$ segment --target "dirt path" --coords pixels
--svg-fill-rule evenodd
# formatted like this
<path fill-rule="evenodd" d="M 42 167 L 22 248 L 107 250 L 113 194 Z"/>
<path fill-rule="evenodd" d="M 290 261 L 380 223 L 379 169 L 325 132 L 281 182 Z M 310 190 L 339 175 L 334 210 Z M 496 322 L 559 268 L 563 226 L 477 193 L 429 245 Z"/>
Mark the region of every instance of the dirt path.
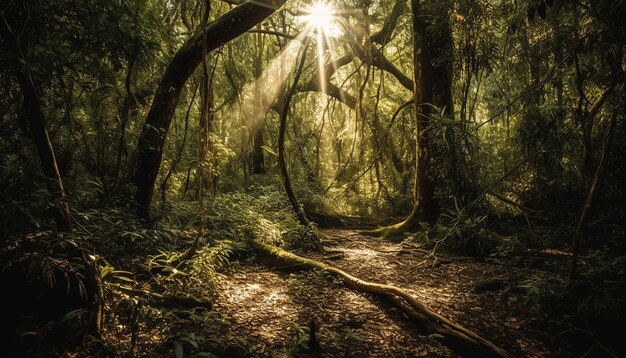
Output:
<path fill-rule="evenodd" d="M 289 354 L 320 355 L 306 350 L 311 320 L 315 323 L 322 356 L 408 357 L 431 356 L 456 356 L 452 352 L 434 340 L 419 334 L 418 329 L 389 304 L 380 300 L 343 287 L 337 282 L 321 273 L 282 273 L 251 262 L 226 271 L 221 292 L 214 307 L 233 323 L 225 334 L 231 337 L 242 337 L 254 347 L 252 355 L 274 357 Z M 401 250 L 400 246 L 377 238 L 367 237 L 350 230 L 324 230 L 325 234 L 331 239 L 327 247 L 333 254 L 310 254 L 306 256 L 326 262 L 361 278 L 376 282 L 392 284 L 403 288 L 436 311 L 490 339 L 516 356 L 554 356 L 562 353 L 548 349 L 554 345 L 536 329 L 541 321 L 540 313 L 523 304 L 509 300 L 499 293 L 489 292 L 478 294 L 472 292 L 475 283 L 482 279 L 506 275 L 522 276 L 529 273 L 507 267 L 464 260 L 433 266 L 433 261 L 425 252 Z"/>

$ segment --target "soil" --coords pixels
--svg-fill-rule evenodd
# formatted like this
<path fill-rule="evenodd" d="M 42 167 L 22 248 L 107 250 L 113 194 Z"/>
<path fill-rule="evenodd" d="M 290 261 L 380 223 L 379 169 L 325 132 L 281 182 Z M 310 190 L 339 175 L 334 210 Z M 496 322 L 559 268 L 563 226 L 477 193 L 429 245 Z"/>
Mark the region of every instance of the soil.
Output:
<path fill-rule="evenodd" d="M 159 307 L 110 286 L 106 290 L 105 325 L 103 341 L 114 352 L 127 352 L 127 356 L 212 357 L 453 357 L 459 356 L 438 341 L 437 335 L 429 335 L 416 326 L 391 303 L 380 297 L 366 294 L 344 287 L 341 282 L 324 272 L 288 270 L 262 266 L 254 256 L 244 260 L 234 261 L 219 273 L 219 285 L 212 309 Z M 436 312 L 488 339 L 515 357 L 540 357 L 575 356 L 575 352 L 588 351 L 589 341 L 578 339 L 570 344 L 565 343 L 565 328 L 551 321 L 548 314 L 523 291 L 535 289 L 533 282 L 559 282 L 558 273 L 565 276 L 567 256 L 554 249 L 529 252 L 518 256 L 518 263 L 502 260 L 478 260 L 474 258 L 435 256 L 428 250 L 387 241 L 381 238 L 365 236 L 354 230 L 329 229 L 322 230 L 327 239 L 323 242 L 326 252 L 302 252 L 298 254 L 336 267 L 364 280 L 400 287 Z"/>
<path fill-rule="evenodd" d="M 363 357 L 452 357 L 457 355 L 431 337 L 424 334 L 388 302 L 344 287 L 338 282 L 319 272 L 287 273 L 262 266 L 255 261 L 243 263 L 224 272 L 220 293 L 215 302 L 214 310 L 227 318 L 230 323 L 223 333 L 225 338 L 232 339 L 242 336 L 253 349 L 247 354 L 264 357 L 294 356 Z M 509 286 L 499 285 L 500 291 L 474 293 L 476 284 L 487 279 L 504 278 L 521 282 L 533 275 L 548 273 L 537 268 L 519 268 L 506 265 L 461 258 L 449 260 L 437 260 L 426 250 L 408 249 L 380 238 L 364 236 L 355 231 L 331 229 L 322 231 L 330 239 L 325 242 L 326 253 L 309 253 L 303 255 L 335 266 L 353 275 L 373 282 L 390 284 L 403 288 L 419 300 L 439 313 L 492 341 L 514 356 L 535 357 L 552 357 L 568 354 L 552 336 L 545 333 L 545 318 L 539 309 L 505 293 Z M 308 348 L 312 325 L 319 348 L 315 349 Z"/>

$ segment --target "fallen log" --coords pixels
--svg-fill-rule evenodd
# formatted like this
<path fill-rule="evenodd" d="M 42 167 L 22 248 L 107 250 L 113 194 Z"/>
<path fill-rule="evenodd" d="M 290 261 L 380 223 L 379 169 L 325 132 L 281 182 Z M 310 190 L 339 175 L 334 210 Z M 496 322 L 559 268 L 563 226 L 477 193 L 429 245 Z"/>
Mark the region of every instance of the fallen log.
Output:
<path fill-rule="evenodd" d="M 251 240 L 250 244 L 256 252 L 260 260 L 266 265 L 281 268 L 317 269 L 326 271 L 343 280 L 345 286 L 364 292 L 382 295 L 398 306 L 407 316 L 420 325 L 430 334 L 440 339 L 442 343 L 463 356 L 499 357 L 511 357 L 506 351 L 475 333 L 455 323 L 433 311 L 425 305 L 421 303 L 405 291 L 395 286 L 370 282 L 360 279 L 341 270 L 318 261 L 302 257 L 291 253 L 274 246 Z"/>

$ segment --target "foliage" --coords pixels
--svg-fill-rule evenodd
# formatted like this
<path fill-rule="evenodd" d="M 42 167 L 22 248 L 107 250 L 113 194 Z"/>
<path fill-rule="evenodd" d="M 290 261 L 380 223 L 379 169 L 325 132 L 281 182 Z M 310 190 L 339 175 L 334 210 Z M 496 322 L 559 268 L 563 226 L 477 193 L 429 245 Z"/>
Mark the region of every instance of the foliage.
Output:
<path fill-rule="evenodd" d="M 201 309 L 193 309 L 186 311 L 174 310 L 166 312 L 162 322 L 170 326 L 171 334 L 165 338 L 162 348 L 170 354 L 173 353 L 177 358 L 186 356 L 201 357 L 218 357 L 224 355 L 249 355 L 254 351 L 254 347 L 243 338 L 226 340 L 220 338 L 218 329 L 220 325 L 223 325 L 222 318 L 211 312 Z M 184 326 L 180 324 L 184 322 Z"/>
<path fill-rule="evenodd" d="M 205 213 L 207 217 L 206 228 L 210 237 L 219 240 L 229 240 L 239 245 L 243 245 L 247 240 L 254 239 L 267 243 L 294 249 L 305 249 L 311 247 L 312 234 L 308 229 L 301 226 L 294 217 L 284 194 L 278 186 L 262 186 L 253 184 L 244 191 L 223 194 L 211 199 Z"/>
<path fill-rule="evenodd" d="M 199 31 L 203 22 L 216 20 L 233 7 L 225 2 L 143 1 L 7 0 L 0 5 L 0 49 L 0 251 L 5 273 L 24 265 L 29 277 L 52 287 L 89 291 L 87 272 L 93 270 L 105 287 L 110 341 L 129 339 L 119 349 L 128 355 L 139 354 L 142 334 L 152 331 L 161 354 L 242 356 L 256 354 L 249 342 L 219 340 L 222 318 L 200 310 L 177 310 L 152 307 L 150 300 L 115 291 L 119 285 L 171 295 L 209 300 L 219 292 L 223 269 L 251 255 L 247 242 L 252 239 L 294 250 L 312 250 L 315 234 L 298 223 L 282 189 L 276 159 L 279 110 L 299 48 L 290 52 L 290 39 L 303 28 L 300 13 L 306 2 L 290 2 L 261 24 L 209 54 L 182 87 L 169 131 L 159 134 L 166 138 L 159 161 L 154 217 L 148 222 L 133 215 L 138 139 L 163 74 L 181 45 Z M 532 306 L 562 306 L 585 317 L 623 312 L 624 280 L 623 231 L 626 170 L 624 55 L 626 6 L 623 0 L 420 1 L 429 17 L 427 35 L 436 40 L 453 38 L 434 50 L 436 64 L 450 63 L 452 108 L 429 107 L 429 118 L 414 118 L 411 58 L 414 54 L 411 14 L 406 3 L 384 0 L 360 4 L 356 10 L 339 13 L 342 33 L 310 48 L 291 108 L 286 131 L 287 164 L 295 191 L 307 212 L 384 221 L 388 217 L 407 217 L 415 203 L 417 120 L 428 121 L 423 138 L 428 138 L 439 220 L 433 225 L 410 222 L 411 239 L 436 250 L 486 257 L 495 264 L 531 267 L 539 263 L 525 254 L 549 247 L 568 252 L 572 231 L 603 154 L 609 157 L 588 222 L 583 228 L 582 250 L 589 250 L 579 280 L 563 289 L 562 264 L 551 269 L 556 276 L 529 275 L 506 289 L 507 299 L 522 299 Z M 60 204 L 48 190 L 26 112 L 23 89 L 16 76 L 24 72 L 32 78 L 74 223 L 73 233 L 54 233 L 51 211 Z M 314 274 L 287 281 L 293 291 L 326 284 L 326 278 Z M 354 332 L 319 331 L 328 344 L 347 336 L 358 345 Z M 292 346 L 301 348 L 309 328 L 295 325 Z M 259 149 L 265 174 L 254 174 L 254 154 Z M 81 311 L 72 310 L 66 320 L 80 319 Z M 354 3 L 338 1 L 335 6 L 354 8 Z"/>
<path fill-rule="evenodd" d="M 605 250 L 598 252 L 594 252 L 591 258 L 595 264 L 582 273 L 581 279 L 570 287 L 569 292 L 576 299 L 578 311 L 584 315 L 590 317 L 598 316 L 609 317 L 616 315 L 622 317 L 626 312 L 624 312 L 626 285 L 624 284 L 626 276 L 626 256 L 616 256 L 612 253 L 607 252 L 605 247 Z"/>
<path fill-rule="evenodd" d="M 468 132 L 468 123 L 462 119 L 455 119 L 446 115 L 446 109 L 433 107 L 433 112 L 428 119 L 428 125 L 425 131 L 432 140 L 434 162 L 439 163 L 435 168 L 434 178 L 438 184 L 436 196 L 444 208 L 451 209 L 455 206 L 475 205 L 475 201 L 481 189 L 481 184 L 478 178 L 478 165 L 474 162 L 477 158 L 478 138 L 475 134 Z"/>
<path fill-rule="evenodd" d="M 453 209 L 441 214 L 439 221 L 434 226 L 423 225 L 421 230 L 417 233 L 408 237 L 407 241 L 429 246 L 436 252 L 441 251 L 483 257 L 493 254 L 499 244 L 504 244 L 501 239 L 494 231 L 488 227 L 488 215 L 470 214 L 465 212 L 457 206 L 457 210 Z"/>
<path fill-rule="evenodd" d="M 80 249 L 75 239 L 66 235 L 50 232 L 42 232 L 37 234 L 21 237 L 10 245 L 3 247 L 0 253 L 5 264 L 2 271 L 7 272 L 24 270 L 25 279 L 41 280 L 52 289 L 57 285 L 69 291 L 73 291 L 83 298 L 87 296 L 85 284 L 86 263 L 82 258 L 69 254 L 74 250 Z"/>

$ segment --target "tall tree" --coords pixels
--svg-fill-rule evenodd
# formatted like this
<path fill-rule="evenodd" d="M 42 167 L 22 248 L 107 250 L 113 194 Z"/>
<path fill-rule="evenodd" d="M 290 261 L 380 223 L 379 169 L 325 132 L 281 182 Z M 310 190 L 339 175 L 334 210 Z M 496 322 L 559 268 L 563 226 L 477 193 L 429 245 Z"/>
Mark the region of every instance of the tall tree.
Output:
<path fill-rule="evenodd" d="M 443 109 L 443 116 L 450 117 L 454 113 L 453 109 L 451 85 L 452 61 L 452 37 L 448 14 L 449 5 L 444 1 L 437 0 L 429 1 L 411 0 L 412 15 L 414 78 L 414 97 L 413 102 L 416 114 L 415 121 L 417 141 L 416 152 L 414 198 L 414 207 L 407 219 L 398 224 L 379 229 L 378 233 L 388 237 L 396 236 L 406 231 L 415 230 L 419 222 L 435 223 L 439 215 L 439 206 L 435 197 L 435 184 L 433 180 L 432 165 L 432 134 L 427 129 L 430 117 L 435 109 Z"/>
<path fill-rule="evenodd" d="M 307 37 L 305 44 L 303 46 L 301 58 L 294 77 L 294 81 L 285 95 L 280 112 L 280 122 L 278 138 L 278 160 L 280 176 L 289 201 L 300 223 L 306 226 L 311 226 L 311 223 L 303 208 L 299 203 L 293 191 L 285 158 L 285 144 L 286 124 L 289 111 L 289 107 L 293 96 L 296 91 L 299 79 L 302 73 L 305 61 L 307 49 L 310 41 L 310 37 Z"/>
<path fill-rule="evenodd" d="M 6 46 L 18 60 L 16 76 L 23 100 L 23 108 L 29 124 L 30 132 L 35 143 L 43 172 L 46 177 L 46 187 L 56 203 L 53 207 L 54 218 L 58 230 L 64 232 L 70 232 L 72 228 L 68 205 L 64 202 L 65 194 L 53 147 L 49 136 L 36 85 L 27 67 L 27 61 L 16 36 L 4 15 L 0 14 L 1 19 L 0 30 Z"/>
<path fill-rule="evenodd" d="M 255 121 L 251 125 L 251 138 L 253 146 L 252 151 L 252 174 L 265 174 L 266 170 L 264 162 L 264 120 L 264 116 L 255 116 Z M 262 66 L 263 54 L 263 50 L 265 46 L 264 36 L 261 34 L 255 34 L 255 40 L 256 44 L 255 48 L 254 67 L 254 76 L 258 79 L 261 75 L 263 70 Z M 260 102 L 257 104 L 258 108 L 264 108 L 263 98 L 264 97 L 255 92 L 255 99 Z"/>
<path fill-rule="evenodd" d="M 178 50 L 169 64 L 160 82 L 144 125 L 138 143 L 138 160 L 135 181 L 137 188 L 135 196 L 138 215 L 146 219 L 150 218 L 150 205 L 153 194 L 155 182 L 160 168 L 165 139 L 169 129 L 176 106 L 185 83 L 201 62 L 203 51 L 207 53 L 225 44 L 248 30 L 269 16 L 285 2 L 285 0 L 269 0 L 262 2 L 247 2 L 238 6 L 196 33 Z"/>

